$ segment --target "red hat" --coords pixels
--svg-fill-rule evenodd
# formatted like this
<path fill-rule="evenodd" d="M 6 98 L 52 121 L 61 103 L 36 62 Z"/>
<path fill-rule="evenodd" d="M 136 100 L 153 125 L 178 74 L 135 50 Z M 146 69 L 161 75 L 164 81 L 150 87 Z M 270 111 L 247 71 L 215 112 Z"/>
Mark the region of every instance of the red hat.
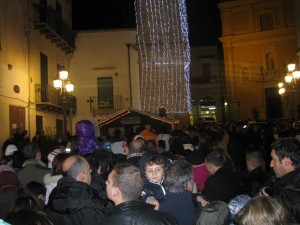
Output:
<path fill-rule="evenodd" d="M 14 172 L 6 170 L 4 170 L 0 172 L 0 189 L 5 188 L 7 186 L 14 186 L 19 187 L 20 185 L 20 183 L 18 177 Z"/>

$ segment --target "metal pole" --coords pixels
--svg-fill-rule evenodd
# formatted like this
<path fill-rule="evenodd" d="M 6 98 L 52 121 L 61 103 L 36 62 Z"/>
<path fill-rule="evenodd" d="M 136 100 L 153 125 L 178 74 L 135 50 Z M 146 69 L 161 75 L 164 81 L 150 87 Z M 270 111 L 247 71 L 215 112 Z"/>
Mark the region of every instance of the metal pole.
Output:
<path fill-rule="evenodd" d="M 126 45 L 128 49 L 128 67 L 129 79 L 129 83 L 130 99 L 130 106 L 132 109 L 132 91 L 131 76 L 131 65 L 130 50 L 131 44 L 130 43 L 126 44 Z"/>
<path fill-rule="evenodd" d="M 62 101 L 63 105 L 62 103 L 63 109 L 63 135 L 64 137 L 67 133 L 67 114 L 66 109 L 67 103 L 67 99 L 65 87 L 65 81 L 61 82 L 63 83 L 62 86 L 62 93 L 63 103 Z"/>
<path fill-rule="evenodd" d="M 296 89 L 295 89 L 293 93 L 294 95 L 294 120 L 297 121 L 298 119 L 298 111 L 297 102 Z"/>

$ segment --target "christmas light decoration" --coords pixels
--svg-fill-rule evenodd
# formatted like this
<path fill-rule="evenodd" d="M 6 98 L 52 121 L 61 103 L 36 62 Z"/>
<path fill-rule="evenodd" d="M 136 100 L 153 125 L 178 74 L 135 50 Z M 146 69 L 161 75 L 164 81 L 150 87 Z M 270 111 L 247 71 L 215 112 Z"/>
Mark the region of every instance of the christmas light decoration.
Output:
<path fill-rule="evenodd" d="M 190 111 L 191 103 L 189 78 L 190 70 L 190 51 L 188 35 L 188 26 L 185 0 L 135 0 L 135 6 L 137 26 L 137 37 L 139 48 L 139 67 L 141 90 L 141 109 L 145 111 L 157 113 L 160 106 L 165 106 L 167 113 L 185 113 Z"/>

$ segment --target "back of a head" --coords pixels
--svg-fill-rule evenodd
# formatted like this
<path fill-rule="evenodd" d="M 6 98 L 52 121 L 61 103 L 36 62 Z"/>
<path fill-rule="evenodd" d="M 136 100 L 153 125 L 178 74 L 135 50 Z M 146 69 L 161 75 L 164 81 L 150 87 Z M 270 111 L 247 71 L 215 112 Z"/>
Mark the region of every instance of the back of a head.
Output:
<path fill-rule="evenodd" d="M 63 170 L 62 167 L 64 160 L 70 156 L 68 153 L 61 153 L 57 154 L 54 158 L 52 162 L 52 175 L 58 175 L 63 174 Z"/>
<path fill-rule="evenodd" d="M 226 160 L 224 155 L 224 151 L 222 150 L 214 150 L 210 152 L 209 152 L 205 158 L 205 161 L 208 163 L 210 163 L 217 167 L 223 167 L 224 164 Z"/>
<path fill-rule="evenodd" d="M 101 169 L 101 174 L 105 174 L 110 166 L 110 165 L 112 158 L 112 152 L 110 152 L 106 150 L 98 150 L 90 154 L 88 154 L 83 157 L 88 161 L 92 173 L 97 173 L 99 168 Z"/>
<path fill-rule="evenodd" d="M 175 164 L 171 164 L 166 168 L 165 175 L 165 179 L 164 183 L 165 185 L 165 189 L 169 191 L 170 192 L 176 193 L 180 193 L 186 191 L 187 191 L 189 183 L 194 181 L 193 180 L 194 176 L 193 175 L 193 169 L 192 164 L 191 164 L 185 160 L 179 160 L 174 163 Z"/>
<path fill-rule="evenodd" d="M 11 210 L 11 212 L 17 212 L 21 210 L 30 210 L 37 211 L 41 210 L 41 206 L 39 205 L 38 201 L 35 197 L 32 192 L 26 189 L 20 189 L 18 194 L 19 194 L 18 196 L 13 203 Z"/>
<path fill-rule="evenodd" d="M 247 161 L 251 161 L 253 164 L 254 168 L 262 166 L 263 162 L 263 156 L 261 152 L 259 151 L 248 151 L 246 154 L 246 159 Z"/>
<path fill-rule="evenodd" d="M 271 145 L 271 149 L 275 149 L 274 150 L 276 154 L 279 158 L 281 160 L 286 157 L 288 157 L 291 159 L 293 167 L 296 168 L 300 168 L 300 142 L 295 138 L 288 137 L 286 138 L 282 138 L 276 141 Z"/>
<path fill-rule="evenodd" d="M 196 225 L 229 225 L 231 221 L 230 215 L 231 217 L 230 211 L 228 206 L 225 202 L 219 201 L 212 201 L 202 209 L 197 220 Z"/>
<path fill-rule="evenodd" d="M 112 173 L 113 173 L 112 179 L 113 181 L 113 186 L 119 188 L 122 195 L 122 199 L 125 201 L 129 201 L 136 200 L 140 197 L 143 189 L 143 185 L 144 183 L 140 170 L 136 167 L 132 165 L 128 164 L 117 164 L 113 169 Z"/>
<path fill-rule="evenodd" d="M 77 180 L 77 178 L 82 171 L 84 171 L 87 162 L 86 161 L 82 156 L 77 155 L 73 155 L 69 157 L 63 162 L 63 170 L 64 174 L 73 178 Z"/>
<path fill-rule="evenodd" d="M 146 152 L 152 151 L 155 151 L 157 147 L 157 145 L 155 141 L 156 140 L 148 140 L 147 142 L 146 140 L 145 149 Z"/>
<path fill-rule="evenodd" d="M 142 153 L 144 149 L 142 148 L 144 148 L 143 143 L 138 140 L 135 140 L 131 141 L 131 142 L 129 146 L 129 149 L 130 153 Z"/>
<path fill-rule="evenodd" d="M 40 183 L 35 181 L 33 181 L 29 182 L 26 186 L 26 189 L 30 191 L 34 196 L 37 200 L 39 196 L 39 195 L 43 195 L 43 197 L 46 193 L 46 189 L 44 185 Z"/>
<path fill-rule="evenodd" d="M 36 158 L 37 153 L 40 151 L 38 144 L 34 142 L 30 142 L 32 143 L 27 144 L 22 150 L 23 155 L 25 159 L 32 159 Z"/>
<path fill-rule="evenodd" d="M 240 211 L 235 217 L 234 219 L 238 224 L 243 225 L 257 225 L 255 224 L 264 225 L 280 225 L 285 224 L 285 211 L 284 209 L 277 201 L 270 197 L 266 196 L 257 196 L 259 197 L 252 198 Z"/>

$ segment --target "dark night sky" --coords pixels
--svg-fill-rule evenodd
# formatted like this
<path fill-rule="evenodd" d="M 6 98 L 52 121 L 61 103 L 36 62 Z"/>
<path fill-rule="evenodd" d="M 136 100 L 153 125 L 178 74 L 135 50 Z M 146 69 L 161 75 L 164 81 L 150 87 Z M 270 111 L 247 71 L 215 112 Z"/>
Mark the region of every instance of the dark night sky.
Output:
<path fill-rule="evenodd" d="M 75 0 L 73 3 L 73 29 L 76 30 L 102 29 L 125 28 L 136 28 L 134 5 L 134 0 L 87 0 L 83 1 Z M 221 34 L 220 15 L 216 4 L 221 0 L 186 0 L 189 28 L 190 42 L 191 46 L 207 45 L 210 44 L 218 43 L 218 38 Z"/>

